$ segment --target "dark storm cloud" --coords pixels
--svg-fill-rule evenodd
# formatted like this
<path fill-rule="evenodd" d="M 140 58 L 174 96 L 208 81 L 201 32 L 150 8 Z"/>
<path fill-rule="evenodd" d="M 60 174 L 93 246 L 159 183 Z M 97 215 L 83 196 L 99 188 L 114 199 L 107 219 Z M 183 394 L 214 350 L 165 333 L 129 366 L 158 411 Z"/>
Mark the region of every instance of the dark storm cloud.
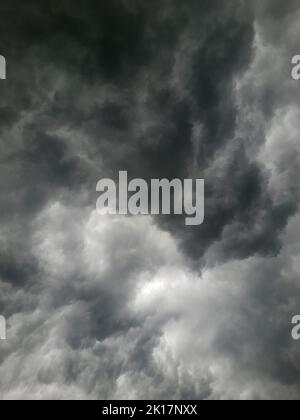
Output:
<path fill-rule="evenodd" d="M 297 179 L 299 165 L 296 135 L 298 127 L 298 96 L 286 80 L 290 77 L 290 56 L 296 52 L 298 2 L 220 0 L 108 1 L 54 1 L 43 4 L 37 1 L 18 2 L 3 0 L 0 7 L 0 52 L 8 61 L 8 79 L 0 83 L 0 186 L 1 190 L 0 269 L 0 313 L 9 317 L 10 339 L 0 351 L 0 387 L 3 398 L 260 398 L 284 395 L 299 396 L 297 353 L 289 341 L 288 319 L 297 311 L 296 286 L 297 239 L 290 245 L 299 198 Z M 206 179 L 206 217 L 203 226 L 187 228 L 180 218 L 158 216 L 153 224 L 148 220 L 98 218 L 94 213 L 96 183 L 100 177 L 117 177 L 119 170 L 128 170 L 130 177 L 154 178 L 197 177 Z M 177 239 L 183 254 L 176 249 Z M 200 266 L 204 278 L 198 278 Z"/>
<path fill-rule="evenodd" d="M 106 170 L 111 175 L 121 169 L 128 169 L 131 175 L 147 178 L 189 176 L 191 159 L 198 161 L 196 172 L 200 177 L 216 152 L 233 138 L 237 115 L 236 106 L 232 91 L 234 79 L 242 69 L 246 67 L 252 55 L 253 23 L 251 8 L 244 2 L 228 2 L 224 8 L 223 2 L 192 2 L 185 5 L 177 1 L 157 3 L 103 2 L 80 2 L 75 9 L 66 2 L 41 7 L 36 1 L 19 6 L 18 13 L 14 14 L 12 5 L 4 3 L 3 7 L 8 17 L 3 28 L 4 48 L 14 72 L 12 80 L 17 79 L 21 89 L 4 108 L 12 114 L 30 110 L 35 111 L 40 107 L 47 108 L 38 118 L 40 127 L 24 126 L 24 151 L 17 157 L 22 163 L 21 173 L 34 171 L 44 178 L 48 186 L 35 184 L 31 189 L 32 202 L 23 204 L 34 207 L 43 204 L 51 192 L 59 187 L 72 187 L 71 176 L 76 187 L 90 177 L 83 171 L 76 171 L 75 166 L 80 166 L 80 158 L 66 155 L 67 148 L 62 139 L 45 133 L 51 123 L 81 131 L 88 139 L 99 158 L 104 157 Z M 196 242 L 195 257 L 199 257 L 211 242 L 218 239 L 227 223 L 244 212 L 238 202 L 224 193 L 224 199 L 231 204 L 207 211 L 208 229 L 200 228 L 194 233 L 176 227 L 170 219 L 168 229 L 180 236 L 187 251 L 191 242 Z M 108 97 L 103 104 L 98 104 L 93 89 L 93 83 L 116 86 L 119 93 L 115 99 Z M 67 80 L 60 90 L 55 92 L 51 98 L 45 98 L 45 91 L 54 87 L 50 74 L 52 69 L 65 73 Z M 183 73 L 180 77 L 180 87 L 185 93 L 181 96 L 173 82 L 176 59 L 183 61 Z M 201 133 L 192 142 L 192 129 L 196 122 L 201 125 Z M 220 197 L 215 197 L 208 178 L 208 198 L 212 201 Z M 178 51 L 185 37 L 189 47 L 178 56 Z M 229 183 L 236 166 L 222 180 L 223 185 Z M 253 171 L 246 160 L 244 178 L 250 178 L 246 171 Z M 144 113 L 139 120 L 134 119 L 141 106 Z M 22 67 L 22 78 L 15 73 Z M 259 194 L 252 196 L 253 201 L 260 199 Z M 261 178 L 257 168 L 256 183 Z M 82 103 L 84 93 L 89 99 Z M 38 79 L 36 86 L 31 76 Z M 146 96 L 141 103 L 140 95 Z M 195 146 L 199 152 L 195 157 Z"/>

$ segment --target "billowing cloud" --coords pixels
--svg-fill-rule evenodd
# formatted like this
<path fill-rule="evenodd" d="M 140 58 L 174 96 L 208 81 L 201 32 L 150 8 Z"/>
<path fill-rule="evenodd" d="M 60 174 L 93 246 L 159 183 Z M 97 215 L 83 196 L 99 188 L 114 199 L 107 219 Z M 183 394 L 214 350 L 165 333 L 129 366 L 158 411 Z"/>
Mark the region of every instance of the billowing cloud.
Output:
<path fill-rule="evenodd" d="M 297 53 L 300 8 L 297 1 L 197 1 L 164 0 L 159 2 L 103 1 L 53 2 L 46 4 L 32 0 L 21 4 L 5 1 L 1 2 L 0 53 L 7 58 L 7 80 L 0 82 L 0 218 L 0 311 L 8 320 L 8 340 L 0 343 L 0 394 L 3 399 L 26 398 L 157 398 L 230 399 L 299 398 L 299 346 L 291 338 L 291 317 L 300 311 L 297 295 L 299 247 L 299 186 L 299 91 L 297 83 L 291 79 L 291 57 Z M 102 177 L 117 178 L 119 170 L 127 170 L 130 177 L 151 178 L 197 177 L 206 179 L 206 220 L 202 226 L 186 227 L 182 217 L 166 216 L 149 217 L 101 216 L 95 210 L 97 181 Z"/>

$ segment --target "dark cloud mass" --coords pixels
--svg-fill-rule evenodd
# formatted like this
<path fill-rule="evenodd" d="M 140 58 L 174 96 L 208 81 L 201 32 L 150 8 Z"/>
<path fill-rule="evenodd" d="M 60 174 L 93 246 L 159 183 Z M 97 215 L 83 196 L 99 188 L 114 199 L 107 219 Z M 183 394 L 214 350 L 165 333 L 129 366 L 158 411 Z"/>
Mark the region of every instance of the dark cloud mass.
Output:
<path fill-rule="evenodd" d="M 7 80 L 0 80 L 0 313 L 8 319 L 8 340 L 0 342 L 0 398 L 107 399 L 115 398 L 184 399 L 300 399 L 299 345 L 291 339 L 291 317 L 300 312 L 299 285 L 299 193 L 298 178 L 300 167 L 299 130 L 300 126 L 299 87 L 291 78 L 291 57 L 299 53 L 299 1 L 188 0 L 132 1 L 128 0 L 30 1 L 2 0 L 0 7 L 0 53 L 7 59 Z M 134 217 L 98 216 L 95 210 L 97 181 L 102 177 L 117 178 L 119 170 L 128 170 L 130 178 L 206 178 L 205 222 L 202 226 L 187 227 L 180 216 Z"/>

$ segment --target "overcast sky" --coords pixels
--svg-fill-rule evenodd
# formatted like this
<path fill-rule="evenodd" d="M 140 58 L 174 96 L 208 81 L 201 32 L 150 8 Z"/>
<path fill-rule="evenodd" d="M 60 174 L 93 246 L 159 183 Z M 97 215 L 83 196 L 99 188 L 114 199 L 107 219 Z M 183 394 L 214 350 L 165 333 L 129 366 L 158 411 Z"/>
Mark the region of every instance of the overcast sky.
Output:
<path fill-rule="evenodd" d="M 299 198 L 300 144 L 299 140 L 300 118 L 299 83 L 291 79 L 291 57 L 300 53 L 300 0 L 143 0 L 16 1 L 0 0 L 0 53 L 7 59 L 7 80 L 0 80 L 0 313 L 7 318 L 7 341 L 0 341 L 0 399 L 259 399 L 300 398 L 300 343 L 291 339 L 291 318 L 300 312 L 300 223 Z M 119 170 L 127 170 L 130 178 L 204 178 L 206 183 L 205 220 L 202 226 L 185 226 L 184 217 L 164 216 L 151 217 L 101 216 L 96 212 L 96 182 L 102 178 L 117 178 Z"/>

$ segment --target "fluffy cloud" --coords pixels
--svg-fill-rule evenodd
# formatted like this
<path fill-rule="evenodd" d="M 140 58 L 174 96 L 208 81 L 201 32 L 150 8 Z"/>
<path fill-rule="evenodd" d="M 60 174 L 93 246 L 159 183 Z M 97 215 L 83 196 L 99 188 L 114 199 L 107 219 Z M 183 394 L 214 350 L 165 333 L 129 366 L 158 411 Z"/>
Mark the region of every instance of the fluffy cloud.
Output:
<path fill-rule="evenodd" d="M 299 346 L 291 338 L 291 317 L 300 311 L 297 289 L 299 267 L 299 188 L 297 182 L 299 171 L 299 89 L 290 76 L 290 59 L 297 51 L 299 8 L 296 0 L 252 2 L 241 1 L 162 1 L 158 3 L 121 1 L 99 2 L 78 2 L 75 8 L 66 1 L 44 5 L 32 0 L 18 6 L 18 13 L 14 13 L 14 2 L 2 2 L 1 51 L 8 61 L 8 79 L 0 83 L 0 186 L 1 190 L 0 265 L 0 313 L 8 318 L 8 341 L 0 343 L 0 394 L 2 398 L 183 398 L 208 399 L 299 398 Z M 186 227 L 181 217 L 100 217 L 95 210 L 97 181 L 102 177 L 117 177 L 119 170 L 128 170 L 130 177 L 197 177 L 206 179 L 206 221 L 200 227 Z"/>

